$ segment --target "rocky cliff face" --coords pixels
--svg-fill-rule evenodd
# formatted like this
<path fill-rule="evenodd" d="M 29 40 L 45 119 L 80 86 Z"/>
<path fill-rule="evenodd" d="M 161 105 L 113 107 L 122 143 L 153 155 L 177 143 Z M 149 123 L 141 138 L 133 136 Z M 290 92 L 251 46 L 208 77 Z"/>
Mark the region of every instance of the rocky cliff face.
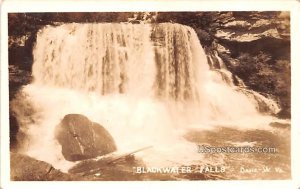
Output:
<path fill-rule="evenodd" d="M 283 110 L 277 116 L 284 117 L 290 117 L 290 87 L 291 83 L 290 74 L 290 38 L 289 13 L 285 12 L 228 12 L 226 13 L 220 13 L 214 23 L 218 23 L 211 32 L 214 39 L 208 48 L 216 50 L 227 66 L 230 71 L 242 79 L 248 87 L 264 95 L 275 98 L 279 103 Z"/>

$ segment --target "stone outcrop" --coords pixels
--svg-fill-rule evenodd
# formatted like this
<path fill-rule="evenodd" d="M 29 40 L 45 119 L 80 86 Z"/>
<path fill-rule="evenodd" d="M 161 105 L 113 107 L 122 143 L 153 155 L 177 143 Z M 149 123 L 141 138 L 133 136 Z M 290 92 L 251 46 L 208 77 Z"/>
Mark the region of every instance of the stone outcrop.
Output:
<path fill-rule="evenodd" d="M 66 160 L 72 161 L 76 161 L 81 160 L 92 158 L 110 153 L 117 149 L 114 141 L 112 137 L 109 133 L 104 127 L 97 123 L 92 122 L 86 117 L 82 115 L 78 114 L 67 114 L 63 119 L 56 129 L 56 137 L 58 141 L 62 147 L 62 153 Z"/>
<path fill-rule="evenodd" d="M 10 170 L 11 168 L 10 174 L 11 180 L 16 181 L 56 181 L 65 180 L 63 181 L 78 180 L 77 176 L 69 174 L 64 173 L 56 169 L 46 162 L 37 160 L 26 155 L 15 153 L 10 153 Z"/>
<path fill-rule="evenodd" d="M 291 91 L 290 87 L 291 83 L 290 56 L 290 33 L 289 12 L 229 12 L 227 13 L 221 13 L 215 17 L 217 25 L 211 33 L 215 39 L 210 48 L 217 50 L 219 55 L 224 61 L 230 71 L 242 79 L 249 88 L 258 92 L 265 96 L 272 97 L 277 100 L 282 109 L 278 114 L 279 117 L 287 118 L 290 117 L 290 99 Z"/>

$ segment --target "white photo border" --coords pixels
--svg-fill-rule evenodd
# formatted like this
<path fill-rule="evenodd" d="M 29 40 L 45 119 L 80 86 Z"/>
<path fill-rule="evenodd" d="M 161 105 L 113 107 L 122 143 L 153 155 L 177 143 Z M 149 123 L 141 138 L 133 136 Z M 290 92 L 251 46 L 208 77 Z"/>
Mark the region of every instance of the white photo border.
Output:
<path fill-rule="evenodd" d="M 300 92 L 299 88 L 300 74 L 300 57 L 299 53 L 300 35 L 300 1 L 294 0 L 262 0 L 258 1 L 226 0 L 185 0 L 154 0 L 150 1 L 142 0 L 100 0 L 96 1 L 72 0 L 45 0 L 41 1 L 35 0 L 24 0 L 20 1 L 14 0 L 3 0 L 1 7 L 1 158 L 1 179 L 0 186 L 5 189 L 18 188 L 52 188 L 56 187 L 69 188 L 132 188 L 180 188 L 184 187 L 189 188 L 256 188 L 300 188 L 300 154 L 299 150 L 300 140 Z M 8 67 L 8 13 L 25 12 L 112 12 L 130 12 L 145 11 L 149 12 L 170 11 L 271 11 L 289 11 L 291 18 L 291 76 L 292 78 L 291 89 L 291 160 L 292 180 L 272 180 L 232 181 L 100 181 L 87 182 L 71 181 L 64 182 L 50 181 L 39 182 L 17 181 L 10 181 L 10 165 L 9 138 L 9 110 Z"/>

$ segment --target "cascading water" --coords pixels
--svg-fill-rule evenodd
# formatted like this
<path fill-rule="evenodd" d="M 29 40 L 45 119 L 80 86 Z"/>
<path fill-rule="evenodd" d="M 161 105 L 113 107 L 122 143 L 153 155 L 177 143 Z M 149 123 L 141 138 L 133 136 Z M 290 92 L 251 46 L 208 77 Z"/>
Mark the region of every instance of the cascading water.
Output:
<path fill-rule="evenodd" d="M 193 29 L 184 25 L 166 23 L 153 25 L 147 24 L 65 24 L 56 27 L 48 26 L 38 33 L 34 54 L 33 74 L 34 82 L 23 89 L 22 93 L 34 111 L 28 116 L 24 112 L 16 111 L 21 127 L 30 139 L 24 149 L 26 153 L 38 159 L 47 161 L 59 168 L 68 167 L 68 162 L 62 157 L 61 149 L 54 137 L 55 127 L 66 114 L 77 113 L 85 115 L 90 119 L 103 125 L 112 135 L 116 142 L 119 152 L 127 152 L 148 145 L 152 145 L 153 149 L 140 153 L 144 161 L 149 164 L 164 166 L 170 161 L 185 163 L 201 159 L 197 151 L 196 145 L 185 140 L 182 135 L 190 128 L 208 129 L 216 125 L 225 125 L 246 128 L 261 127 L 269 124 L 260 124 L 270 121 L 271 117 L 263 116 L 258 112 L 257 99 L 238 90 L 231 84 L 232 78 L 228 80 L 228 69 L 225 76 L 219 71 L 210 70 L 205 54 Z M 224 65 L 219 65 L 220 69 L 225 69 Z M 275 106 L 271 100 L 269 106 Z"/>
<path fill-rule="evenodd" d="M 270 98 L 267 98 L 264 96 L 255 91 L 247 89 L 247 88 L 243 81 L 237 76 L 232 74 L 227 68 L 223 61 L 218 55 L 217 50 L 216 52 L 215 50 L 213 55 L 208 55 L 208 59 L 210 67 L 216 72 L 214 72 L 217 76 L 214 78 L 218 78 L 222 81 L 223 81 L 229 86 L 237 91 L 238 91 L 245 94 L 252 103 L 255 104 L 257 110 L 261 112 L 266 112 L 275 114 L 279 112 L 280 108 L 276 102 Z"/>

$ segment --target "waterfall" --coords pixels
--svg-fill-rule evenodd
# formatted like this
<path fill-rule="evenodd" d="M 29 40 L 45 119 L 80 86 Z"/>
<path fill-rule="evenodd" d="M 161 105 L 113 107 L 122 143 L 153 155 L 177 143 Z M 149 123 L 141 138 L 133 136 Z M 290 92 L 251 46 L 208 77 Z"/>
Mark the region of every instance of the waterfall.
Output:
<path fill-rule="evenodd" d="M 207 59 L 209 64 L 213 70 L 218 76 L 215 78 L 219 78 L 220 82 L 224 82 L 233 89 L 242 93 L 244 93 L 255 106 L 257 110 L 264 113 L 266 112 L 274 114 L 276 114 L 280 111 L 280 107 L 279 106 L 272 98 L 268 98 L 255 91 L 248 89 L 242 79 L 237 76 L 238 75 L 233 75 L 227 68 L 225 64 L 221 58 L 219 56 L 217 51 L 213 51 L 215 52 L 212 54 L 207 55 Z"/>
<path fill-rule="evenodd" d="M 33 75 L 37 84 L 54 86 L 82 91 L 91 91 L 103 95 L 115 93 L 133 93 L 137 88 L 141 88 L 145 94 L 150 92 L 153 77 L 155 70 L 153 63 L 153 48 L 149 36 L 152 28 L 148 25 L 114 24 L 66 24 L 58 28 L 52 27 L 48 27 L 38 34 L 37 45 L 34 51 L 34 55 Z"/>
<path fill-rule="evenodd" d="M 154 94 L 161 96 L 178 100 L 195 99 L 199 98 L 198 88 L 200 80 L 198 70 L 202 69 L 204 74 L 208 64 L 196 62 L 206 57 L 200 45 L 197 41 L 197 36 L 191 28 L 176 24 L 162 24 L 154 26 L 152 30 L 150 25 L 140 24 L 136 25 L 130 24 L 68 24 L 62 26 L 58 29 L 53 27 L 48 27 L 38 34 L 37 45 L 34 52 L 34 58 L 33 73 L 36 84 L 54 86 L 85 91 L 91 91 L 103 95 L 115 93 L 120 93 L 133 94 L 138 88 L 142 87 L 140 92 L 144 94 Z"/>
<path fill-rule="evenodd" d="M 73 113 L 83 114 L 107 128 L 115 140 L 120 152 L 127 152 L 148 145 L 154 146 L 153 150 L 141 153 L 145 162 L 163 164 L 170 161 L 181 162 L 191 161 L 199 158 L 195 145 L 188 142 L 182 137 L 184 131 L 190 128 L 208 128 L 217 125 L 237 126 L 242 128 L 262 127 L 261 121 L 269 121 L 270 117 L 261 115 L 258 107 L 263 101 L 267 107 L 276 105 L 271 100 L 263 97 L 240 86 L 234 85 L 232 75 L 217 54 L 211 55 L 207 58 L 193 29 L 185 25 L 167 23 L 150 25 L 151 24 L 107 23 L 99 24 L 64 24 L 60 26 L 47 26 L 38 33 L 36 45 L 34 49 L 34 62 L 32 72 L 34 79 L 33 83 L 25 87 L 19 100 L 26 101 L 22 106 L 30 106 L 34 110 L 30 113 L 16 110 L 18 119 L 24 132 L 28 135 L 30 139 L 25 150 L 27 154 L 42 160 L 47 161 L 58 167 L 66 166 L 61 154 L 61 150 L 54 138 L 54 128 L 66 114 Z M 213 59 L 217 60 L 218 64 L 217 69 L 210 69 L 209 64 L 215 64 Z M 20 109 L 20 104 L 16 103 L 14 109 Z"/>
<path fill-rule="evenodd" d="M 201 62 L 205 55 L 195 33 L 191 28 L 177 24 L 160 24 L 155 26 L 154 25 L 154 30 L 151 36 L 155 44 L 155 62 L 157 70 L 156 81 L 157 92 L 159 96 L 175 99 L 179 101 L 182 101 L 191 99 L 195 101 L 199 100 L 199 95 L 201 92 L 199 88 L 204 79 L 200 79 L 206 74 L 201 75 L 201 72 L 204 73 L 208 70 L 208 66 L 205 62 Z"/>

